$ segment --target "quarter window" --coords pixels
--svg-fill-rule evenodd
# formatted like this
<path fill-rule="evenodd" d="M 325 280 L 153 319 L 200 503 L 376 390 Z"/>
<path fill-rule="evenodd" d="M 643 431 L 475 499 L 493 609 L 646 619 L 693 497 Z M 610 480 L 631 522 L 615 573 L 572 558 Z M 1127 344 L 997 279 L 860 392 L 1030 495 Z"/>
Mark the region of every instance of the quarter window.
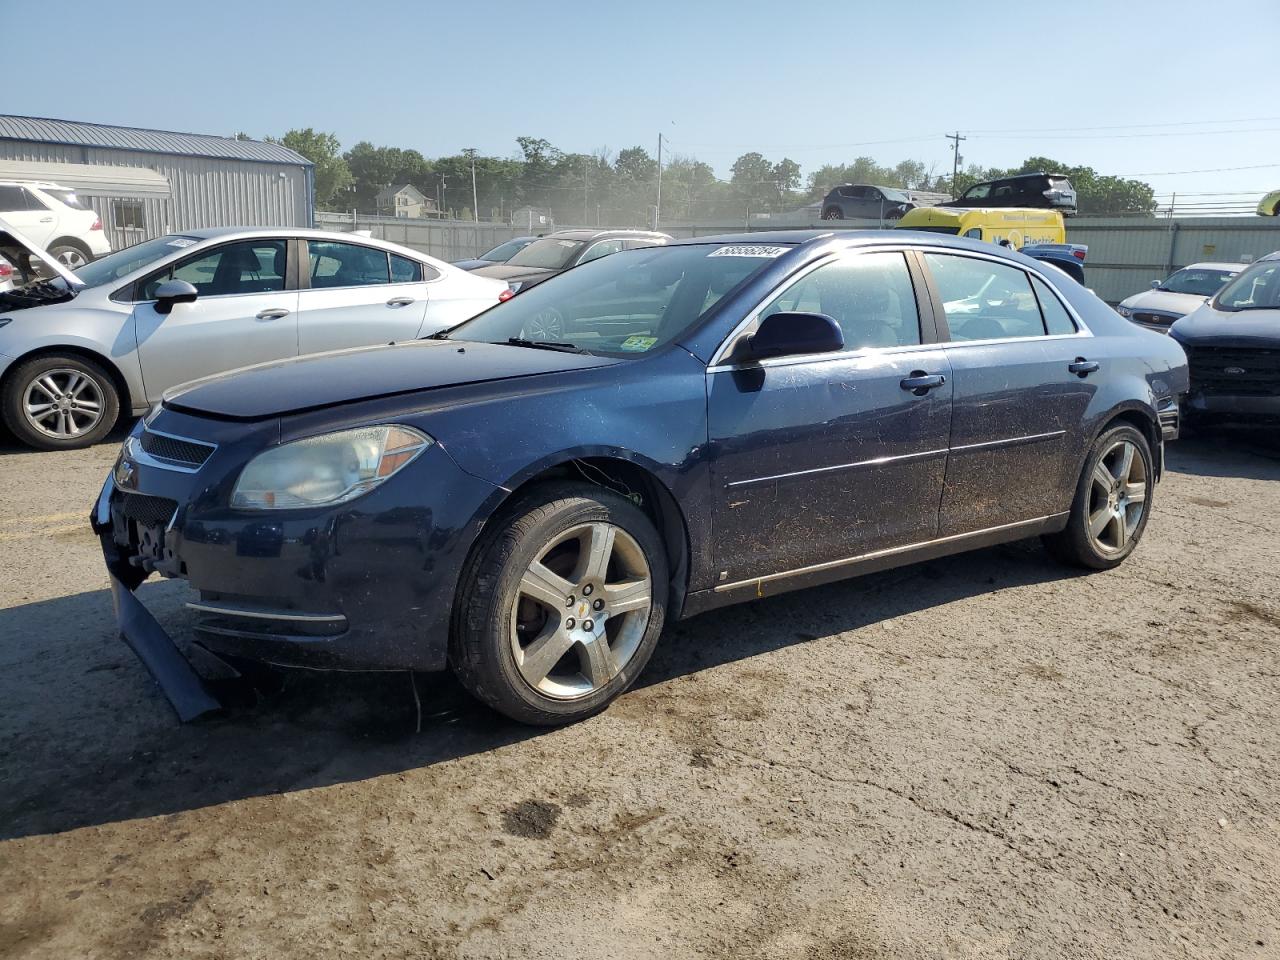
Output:
<path fill-rule="evenodd" d="M 1049 286 L 1038 278 L 1033 276 L 1032 283 L 1039 301 L 1046 330 L 1049 335 L 1070 335 L 1076 333 L 1077 329 L 1069 314 L 1057 296 L 1050 290 Z"/>
<path fill-rule="evenodd" d="M 388 284 L 390 280 L 387 252 L 360 245 L 329 241 L 308 241 L 311 288 L 328 288 Z"/>
<path fill-rule="evenodd" d="M 195 286 L 201 297 L 277 292 L 285 289 L 287 245 L 285 240 L 255 240 L 227 244 L 207 253 L 179 264 L 169 270 L 148 279 L 143 285 L 140 300 L 155 300 L 155 292 L 159 285 L 169 279 L 185 280 Z"/>
<path fill-rule="evenodd" d="M 933 276 L 943 307 L 951 341 L 967 341 L 1023 337 L 1044 335 L 1045 329 L 1038 303 L 1027 274 L 1020 269 L 987 260 L 952 255 L 925 253 L 924 258 Z"/>
<path fill-rule="evenodd" d="M 763 310 L 761 316 L 787 311 L 823 313 L 833 318 L 841 328 L 847 350 L 920 344 L 921 340 L 919 319 L 912 282 L 903 253 L 862 253 L 821 266 L 790 286 Z"/>

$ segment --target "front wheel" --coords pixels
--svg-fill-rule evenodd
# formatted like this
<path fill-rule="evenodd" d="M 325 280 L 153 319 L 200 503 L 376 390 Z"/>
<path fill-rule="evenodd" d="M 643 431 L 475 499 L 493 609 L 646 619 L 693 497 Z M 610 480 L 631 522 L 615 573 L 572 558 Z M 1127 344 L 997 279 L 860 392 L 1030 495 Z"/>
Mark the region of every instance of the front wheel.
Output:
<path fill-rule="evenodd" d="M 822 220 L 839 220 L 844 219 L 843 212 L 839 207 L 829 207 L 823 211 L 821 216 Z"/>
<path fill-rule="evenodd" d="M 1077 486 L 1067 528 L 1061 532 L 1044 538 L 1045 545 L 1054 557 L 1066 563 L 1097 570 L 1115 568 L 1133 552 L 1144 531 L 1149 517 L 1155 476 L 1150 444 L 1141 431 L 1131 425 L 1120 425 L 1106 431 L 1094 443 Z"/>
<path fill-rule="evenodd" d="M 5 424 L 18 439 L 30 446 L 45 450 L 73 449 L 88 446 L 102 439 L 113 427 L 118 417 L 120 399 L 112 377 L 98 364 L 74 355 L 47 355 L 21 363 L 6 379 L 0 395 L 0 408 Z"/>
<path fill-rule="evenodd" d="M 450 645 L 451 665 L 466 689 L 506 716 L 528 724 L 549 725 L 573 722 L 598 712 L 633 683 L 649 659 L 663 627 L 668 587 L 666 554 L 660 538 L 647 516 L 635 505 L 611 491 L 585 484 L 562 484 L 537 489 L 514 506 L 479 545 L 464 576 L 456 604 Z"/>

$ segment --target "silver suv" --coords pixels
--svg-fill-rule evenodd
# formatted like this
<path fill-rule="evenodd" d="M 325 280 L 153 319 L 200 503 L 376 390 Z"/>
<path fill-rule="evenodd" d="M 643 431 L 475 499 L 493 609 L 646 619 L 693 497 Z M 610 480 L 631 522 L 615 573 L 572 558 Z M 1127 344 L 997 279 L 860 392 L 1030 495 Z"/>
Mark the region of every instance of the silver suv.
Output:
<path fill-rule="evenodd" d="M 173 385 L 244 366 L 305 354 L 419 338 L 457 324 L 511 295 L 506 282 L 473 275 L 410 249 L 350 234 L 294 229 L 204 229 L 149 240 L 94 261 L 73 272 L 0 219 L 0 254 L 18 274 L 14 289 L 0 293 L 0 417 L 17 439 L 42 450 L 88 446 L 108 433 L 122 411 L 141 414 Z"/>

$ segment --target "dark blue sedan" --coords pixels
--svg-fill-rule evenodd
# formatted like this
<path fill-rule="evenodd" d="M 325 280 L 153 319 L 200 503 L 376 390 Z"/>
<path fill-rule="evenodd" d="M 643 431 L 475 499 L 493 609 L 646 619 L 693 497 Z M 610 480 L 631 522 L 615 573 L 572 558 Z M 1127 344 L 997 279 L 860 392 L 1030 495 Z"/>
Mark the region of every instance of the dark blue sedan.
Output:
<path fill-rule="evenodd" d="M 218 705 L 131 591 L 151 573 L 186 579 L 199 595 L 189 605 L 199 644 L 230 662 L 363 670 L 453 670 L 477 697 L 525 723 L 560 724 L 601 710 L 642 672 L 667 622 L 734 603 L 1006 541 L 1038 536 L 1063 561 L 1099 570 L 1120 564 L 1140 541 L 1188 378 L 1178 343 L 1130 324 L 1077 283 L 1029 258 L 973 240 L 896 231 L 762 234 L 697 239 L 609 256 L 548 281 L 432 340 L 337 352 L 256 367 L 178 388 L 134 428 L 93 514 L 112 579 L 122 632 L 186 718 Z"/>

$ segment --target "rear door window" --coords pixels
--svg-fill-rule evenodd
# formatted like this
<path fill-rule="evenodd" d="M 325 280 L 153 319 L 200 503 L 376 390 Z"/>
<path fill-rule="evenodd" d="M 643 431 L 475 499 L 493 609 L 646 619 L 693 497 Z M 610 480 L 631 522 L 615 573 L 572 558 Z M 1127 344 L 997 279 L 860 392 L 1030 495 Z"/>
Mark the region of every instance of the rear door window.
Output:
<path fill-rule="evenodd" d="M 310 288 L 337 288 L 388 284 L 390 280 L 388 256 L 385 251 L 359 245 L 332 241 L 308 241 L 310 276 Z"/>
<path fill-rule="evenodd" d="M 0 186 L 0 213 L 22 212 L 26 210 L 26 203 L 23 195 L 24 191 L 20 187 L 12 186 Z"/>
<path fill-rule="evenodd" d="M 924 258 L 932 275 L 942 303 L 951 340 L 956 342 L 1041 336 L 1046 332 L 1039 305 L 1027 273 L 1018 268 L 984 259 L 947 254 L 924 253 Z"/>
<path fill-rule="evenodd" d="M 421 263 L 408 258 L 392 254 L 391 259 L 391 283 L 402 283 L 419 282 L 423 280 L 423 269 Z"/>

